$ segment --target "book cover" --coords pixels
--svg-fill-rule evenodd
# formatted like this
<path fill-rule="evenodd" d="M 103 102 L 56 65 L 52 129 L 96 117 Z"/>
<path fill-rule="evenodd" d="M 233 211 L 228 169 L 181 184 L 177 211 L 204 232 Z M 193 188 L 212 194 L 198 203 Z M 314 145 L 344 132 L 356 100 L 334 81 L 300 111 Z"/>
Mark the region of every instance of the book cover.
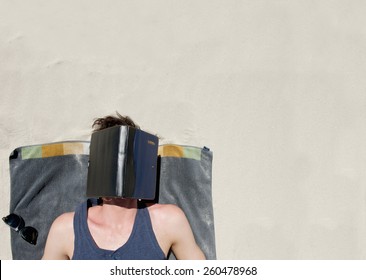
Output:
<path fill-rule="evenodd" d="M 133 128 L 128 126 L 115 126 L 100 131 L 94 132 L 91 137 L 87 185 L 87 197 L 118 197 L 150 200 L 155 198 L 157 179 L 158 137 L 142 130 Z"/>

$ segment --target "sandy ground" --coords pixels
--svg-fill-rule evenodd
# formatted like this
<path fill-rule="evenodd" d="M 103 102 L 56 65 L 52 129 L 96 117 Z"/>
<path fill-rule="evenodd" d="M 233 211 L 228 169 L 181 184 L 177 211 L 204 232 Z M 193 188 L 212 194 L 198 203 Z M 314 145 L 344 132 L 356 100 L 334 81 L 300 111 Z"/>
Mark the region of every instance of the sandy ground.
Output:
<path fill-rule="evenodd" d="M 219 259 L 366 259 L 366 153 L 365 106 L 366 36 L 365 21 L 366 3 L 359 1 L 200 1 L 102 1 L 0 1 L 0 180 L 0 215 L 8 215 L 10 186 L 8 158 L 12 150 L 20 146 L 70 140 L 89 140 L 92 119 L 116 112 L 129 115 L 145 129 L 162 137 L 162 142 L 210 147 L 214 154 L 213 187 L 217 251 Z M 11 259 L 9 230 L 3 223 L 0 227 L 0 259 Z"/>

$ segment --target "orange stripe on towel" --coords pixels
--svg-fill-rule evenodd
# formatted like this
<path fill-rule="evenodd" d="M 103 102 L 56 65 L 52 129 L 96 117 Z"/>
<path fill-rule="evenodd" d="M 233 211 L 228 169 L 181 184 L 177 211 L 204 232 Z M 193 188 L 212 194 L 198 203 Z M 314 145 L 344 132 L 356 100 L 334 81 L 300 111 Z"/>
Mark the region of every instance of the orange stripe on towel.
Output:
<path fill-rule="evenodd" d="M 162 146 L 159 146 L 158 153 L 160 156 L 165 157 L 183 157 L 184 155 L 184 151 L 183 147 L 176 145 L 166 145 Z"/>

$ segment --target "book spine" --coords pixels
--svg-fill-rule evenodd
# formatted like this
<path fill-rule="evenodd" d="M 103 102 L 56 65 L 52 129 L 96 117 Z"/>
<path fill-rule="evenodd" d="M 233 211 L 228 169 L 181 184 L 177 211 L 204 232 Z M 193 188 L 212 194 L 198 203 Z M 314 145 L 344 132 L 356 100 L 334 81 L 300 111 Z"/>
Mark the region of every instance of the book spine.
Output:
<path fill-rule="evenodd" d="M 128 140 L 128 127 L 126 126 L 122 126 L 120 127 L 119 140 L 118 152 L 117 163 L 116 186 L 115 192 L 116 196 L 121 197 L 123 196 L 123 191 L 125 183 L 124 184 L 125 178 L 125 171 L 127 158 Z"/>

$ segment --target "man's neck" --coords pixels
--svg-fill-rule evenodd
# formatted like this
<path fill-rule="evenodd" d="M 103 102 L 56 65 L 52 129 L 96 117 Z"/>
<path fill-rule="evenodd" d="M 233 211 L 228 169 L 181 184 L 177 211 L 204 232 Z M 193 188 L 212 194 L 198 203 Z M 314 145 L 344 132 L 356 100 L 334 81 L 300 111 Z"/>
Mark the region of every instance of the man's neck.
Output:
<path fill-rule="evenodd" d="M 88 214 L 88 218 L 92 220 L 97 223 L 105 224 L 109 224 L 117 227 L 122 225 L 126 223 L 133 223 L 137 212 L 137 199 L 108 198 L 103 198 L 103 203 L 98 207 L 92 207 Z"/>
<path fill-rule="evenodd" d="M 104 197 L 106 198 L 102 198 L 103 204 L 101 205 L 110 205 L 117 206 L 129 209 L 133 208 L 137 208 L 137 200 L 135 199 L 130 199 L 109 197 Z"/>

